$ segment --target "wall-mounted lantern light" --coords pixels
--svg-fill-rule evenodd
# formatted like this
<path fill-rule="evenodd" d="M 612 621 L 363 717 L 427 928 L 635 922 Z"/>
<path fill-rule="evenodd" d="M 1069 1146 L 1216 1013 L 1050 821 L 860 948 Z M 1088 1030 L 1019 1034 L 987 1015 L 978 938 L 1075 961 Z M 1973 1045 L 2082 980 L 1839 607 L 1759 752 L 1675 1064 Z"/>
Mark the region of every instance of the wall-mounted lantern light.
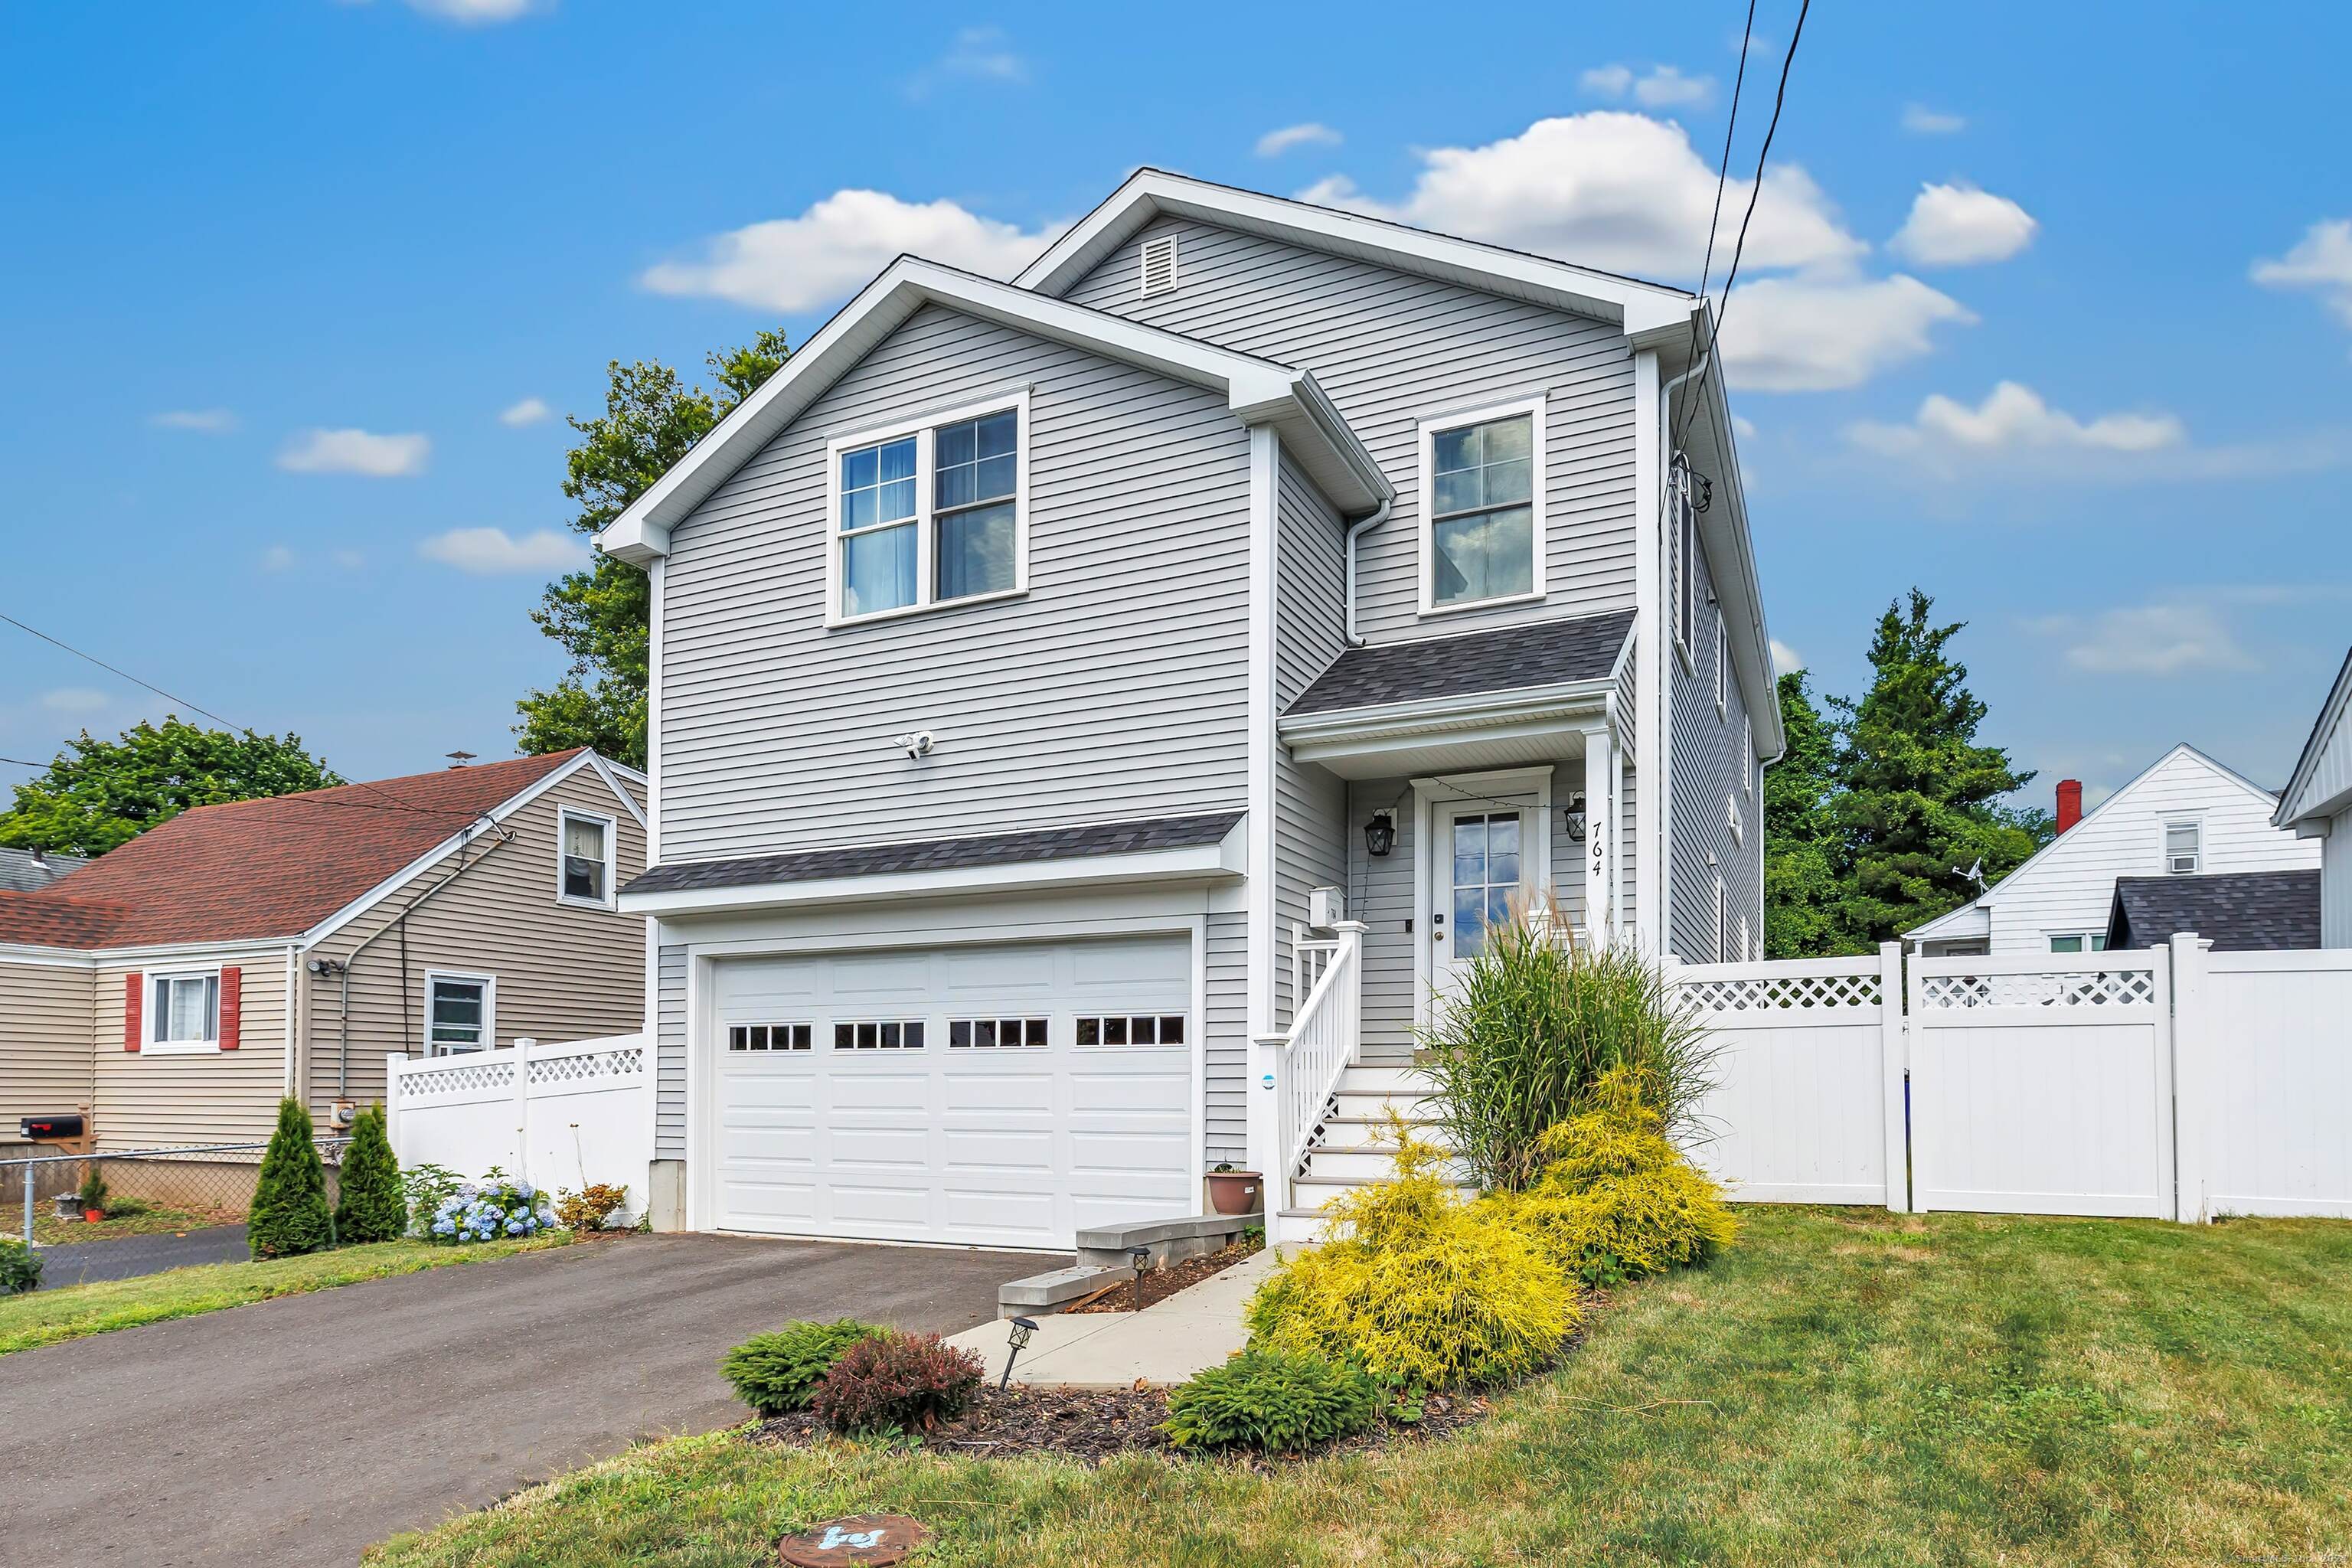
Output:
<path fill-rule="evenodd" d="M 1364 827 L 1367 853 L 1373 858 L 1384 858 L 1393 851 L 1397 835 L 1395 815 L 1392 810 L 1383 809 L 1374 813 Z"/>
<path fill-rule="evenodd" d="M 1572 842 L 1583 842 L 1587 835 L 1587 820 L 1586 795 L 1580 792 L 1570 795 L 1563 812 L 1563 827 L 1567 837 Z"/>

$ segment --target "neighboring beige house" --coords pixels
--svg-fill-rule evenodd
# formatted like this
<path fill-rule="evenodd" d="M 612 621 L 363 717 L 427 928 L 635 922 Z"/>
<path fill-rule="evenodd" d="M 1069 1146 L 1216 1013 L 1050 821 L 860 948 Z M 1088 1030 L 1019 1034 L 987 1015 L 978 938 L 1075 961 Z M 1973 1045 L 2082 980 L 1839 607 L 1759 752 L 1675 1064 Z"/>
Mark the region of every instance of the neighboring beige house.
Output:
<path fill-rule="evenodd" d="M 644 1024 L 645 921 L 618 912 L 616 890 L 645 868 L 645 778 L 583 750 L 187 811 L 37 892 L 0 891 L 0 1133 L 14 1135 L 19 1116 L 88 1109 L 101 1152 L 265 1139 L 282 1096 L 299 1092 L 327 1131 L 340 1113 L 383 1098 L 388 1053 L 458 1054 L 531 1037 L 552 1041 L 636 1031 Z"/>

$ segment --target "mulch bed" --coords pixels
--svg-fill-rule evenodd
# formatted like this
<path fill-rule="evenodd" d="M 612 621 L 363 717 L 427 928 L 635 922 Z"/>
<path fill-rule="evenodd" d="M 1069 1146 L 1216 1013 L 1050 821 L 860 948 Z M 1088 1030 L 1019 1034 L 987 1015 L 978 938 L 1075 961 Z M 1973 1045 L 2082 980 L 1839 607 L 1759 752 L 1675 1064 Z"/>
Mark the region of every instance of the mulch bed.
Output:
<path fill-rule="evenodd" d="M 1002 1392 L 986 1386 L 967 1415 L 925 1436 L 925 1446 L 937 1452 L 992 1458 L 1048 1451 L 1096 1464 L 1126 1453 L 1171 1451 L 1159 1425 L 1167 1418 L 1167 1390 L 1159 1387 L 1097 1392 L 1013 1386 Z M 1363 1433 L 1296 1455 L 1234 1454 L 1240 1462 L 1257 1468 L 1333 1454 L 1371 1452 L 1394 1445 L 1442 1437 L 1486 1417 L 1488 1401 L 1475 1394 L 1431 1395 L 1423 1401 L 1422 1420 L 1414 1425 L 1381 1424 Z M 751 1434 L 753 1442 L 809 1447 L 839 1439 L 810 1412 L 800 1412 L 763 1422 Z"/>
<path fill-rule="evenodd" d="M 1150 1271 L 1143 1278 L 1143 1304 L 1148 1307 L 1242 1261 L 1260 1250 L 1260 1243 L 1237 1242 L 1217 1251 L 1181 1260 L 1169 1267 Z M 1065 1309 L 1065 1313 L 1108 1313 L 1135 1311 L 1135 1289 L 1132 1279 L 1121 1282 L 1089 1303 Z"/>

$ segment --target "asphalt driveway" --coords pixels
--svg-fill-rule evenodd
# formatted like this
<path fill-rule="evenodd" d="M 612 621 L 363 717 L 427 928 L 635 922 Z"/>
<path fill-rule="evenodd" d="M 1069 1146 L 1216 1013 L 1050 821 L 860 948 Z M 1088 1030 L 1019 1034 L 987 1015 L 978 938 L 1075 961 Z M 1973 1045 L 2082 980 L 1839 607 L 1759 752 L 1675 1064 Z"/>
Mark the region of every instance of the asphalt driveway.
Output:
<path fill-rule="evenodd" d="M 750 1334 L 793 1319 L 853 1315 L 916 1331 L 951 1332 L 994 1317 L 998 1285 L 1067 1259 L 1003 1253 L 662 1235 L 627 1237 L 352 1285 L 0 1356 L 1 1557 L 13 1568 L 119 1563 L 175 1568 L 352 1563 L 362 1547 L 404 1529 L 424 1527 L 652 1436 L 709 1429 L 749 1418 L 716 1372 L 720 1354 Z"/>

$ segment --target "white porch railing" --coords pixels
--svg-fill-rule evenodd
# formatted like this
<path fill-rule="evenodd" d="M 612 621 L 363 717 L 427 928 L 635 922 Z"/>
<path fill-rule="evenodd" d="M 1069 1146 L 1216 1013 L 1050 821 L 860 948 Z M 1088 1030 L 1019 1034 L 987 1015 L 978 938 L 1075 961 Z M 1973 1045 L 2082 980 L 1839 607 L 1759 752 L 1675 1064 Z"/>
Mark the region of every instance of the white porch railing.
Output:
<path fill-rule="evenodd" d="M 1307 932 L 1312 928 L 1295 922 L 1292 926 L 1291 963 L 1291 998 L 1302 1013 L 1305 1000 L 1310 996 L 1327 967 L 1342 944 L 1339 937 L 1311 937 Z"/>
<path fill-rule="evenodd" d="M 1360 1039 L 1362 922 L 1343 921 L 1332 928 L 1336 934 L 1317 961 L 1317 977 L 1294 1014 L 1294 1022 L 1276 1059 L 1279 1166 L 1266 1173 L 1269 1207 L 1290 1207 L 1291 1187 L 1343 1071 L 1351 1062 Z"/>

